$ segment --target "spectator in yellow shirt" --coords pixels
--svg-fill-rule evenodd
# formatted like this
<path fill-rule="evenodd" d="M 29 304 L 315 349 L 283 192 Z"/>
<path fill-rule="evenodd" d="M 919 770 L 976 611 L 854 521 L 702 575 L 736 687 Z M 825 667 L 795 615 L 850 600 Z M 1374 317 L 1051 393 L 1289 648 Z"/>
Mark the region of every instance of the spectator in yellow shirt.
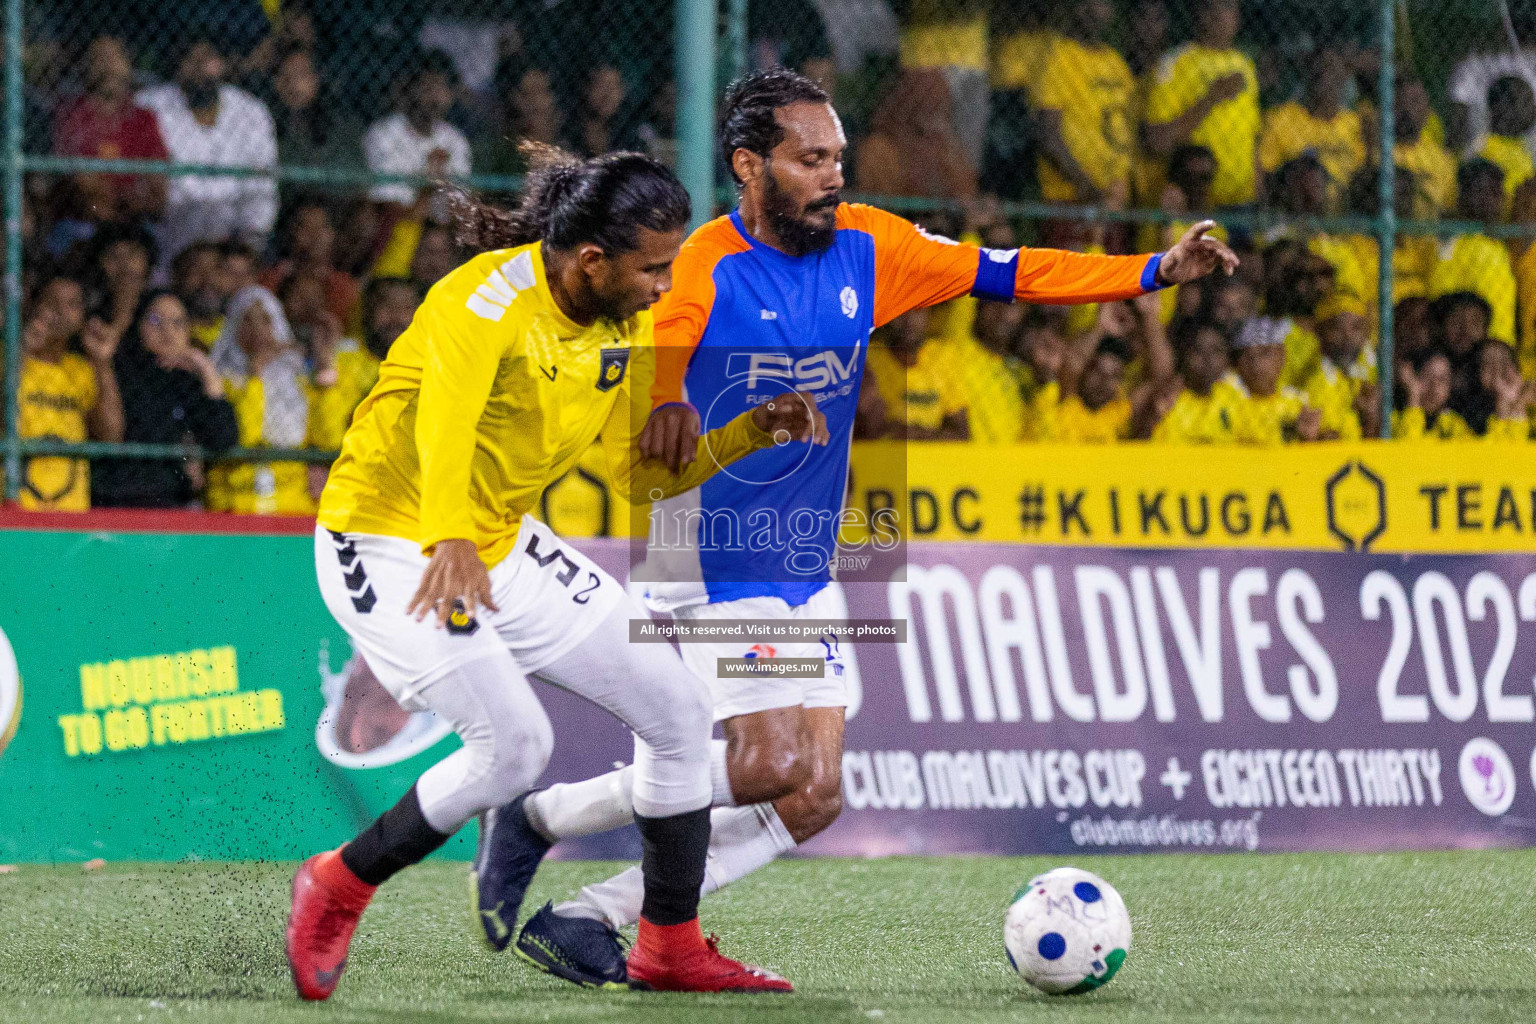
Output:
<path fill-rule="evenodd" d="M 1400 300 L 1394 306 L 1393 322 L 1394 354 L 1396 359 L 1413 361 L 1431 349 L 1434 343 L 1430 301 L 1425 296 L 1411 296 Z"/>
<path fill-rule="evenodd" d="M 1217 326 L 1207 321 L 1188 320 L 1175 323 L 1172 342 L 1178 357 L 1178 374 L 1155 379 L 1144 386 L 1135 403 L 1135 435 L 1165 443 L 1188 444 L 1223 443 L 1233 441 L 1233 407 L 1237 393 L 1221 383 L 1230 368 L 1228 339 Z"/>
<path fill-rule="evenodd" d="M 1342 104 L 1350 73 L 1342 55 L 1336 47 L 1324 45 L 1314 52 L 1309 65 L 1303 100 L 1287 102 L 1265 113 L 1258 149 L 1260 166 L 1267 175 L 1272 175 L 1284 165 L 1303 155 L 1314 156 L 1326 172 L 1329 212 L 1336 212 L 1348 186 L 1365 161 L 1366 147 L 1359 115 Z"/>
<path fill-rule="evenodd" d="M 1329 176 L 1318 157 L 1309 153 L 1289 161 L 1276 173 L 1274 197 L 1281 212 L 1300 218 L 1326 216 L 1329 212 Z M 1344 291 L 1361 298 L 1366 294 L 1365 276 L 1353 249 L 1345 237 L 1311 230 L 1296 224 L 1284 224 L 1266 233 L 1265 240 L 1271 242 L 1287 236 L 1304 241 L 1309 250 L 1332 265 L 1334 277 L 1333 290 Z"/>
<path fill-rule="evenodd" d="M 1515 342 L 1515 318 L 1517 287 L 1507 247 L 1502 242 L 1478 232 L 1453 236 L 1442 244 L 1438 263 L 1431 278 L 1430 295 L 1435 298 L 1461 291 L 1471 291 L 1483 297 L 1493 311 L 1488 335 L 1513 346 Z M 1502 220 L 1505 198 L 1502 170 L 1494 163 L 1478 158 L 1464 162 L 1458 172 L 1458 211 L 1462 219 L 1496 224 Z"/>
<path fill-rule="evenodd" d="M 1530 237 L 1508 240 L 1517 288 L 1518 325 L 1517 329 L 1518 353 L 1522 374 L 1529 379 L 1536 379 L 1536 245 Z M 1517 190 L 1513 198 L 1511 218 L 1512 222 L 1530 226 L 1536 235 L 1536 180 L 1531 180 Z"/>
<path fill-rule="evenodd" d="M 1216 157 L 1207 146 L 1186 143 L 1175 147 L 1167 160 L 1166 180 L 1156 205 L 1165 212 L 1185 215 L 1183 219 L 1160 226 L 1151 224 L 1146 225 L 1139 241 L 1148 250 L 1158 250 L 1174 243 L 1195 222 L 1194 214 L 1212 209 L 1211 189 L 1217 172 Z M 1219 224 L 1216 230 L 1226 234 Z"/>
<path fill-rule="evenodd" d="M 1286 357 L 1284 334 L 1273 320 L 1255 318 L 1245 322 L 1233 337 L 1232 348 L 1233 371 L 1228 374 L 1223 383 L 1235 392 L 1232 411 L 1233 438 L 1240 443 L 1271 446 L 1290 441 L 1316 441 L 1320 427 L 1320 416 L 1317 410 L 1308 406 L 1304 395 L 1296 389 L 1280 383 Z"/>
<path fill-rule="evenodd" d="M 943 72 L 953 99 L 952 119 L 969 162 L 979 166 L 987 128 L 989 86 L 989 0 L 907 0 L 898 58 L 903 69 L 935 69 Z"/>
<path fill-rule="evenodd" d="M 990 84 L 994 92 L 1030 91 L 1036 83 L 1052 43 L 1058 34 L 1043 6 L 1025 4 L 998 10 L 991 28 L 995 34 L 989 65 Z"/>
<path fill-rule="evenodd" d="M 21 366 L 17 384 L 18 434 L 22 439 L 78 443 L 90 440 L 118 442 L 124 437 L 124 414 L 113 365 L 119 335 L 101 319 L 86 320 L 83 288 L 72 278 L 56 276 L 43 282 L 23 329 Z M 38 455 L 23 462 L 19 499 L 23 509 L 45 511 L 87 511 L 90 506 L 89 462 L 83 459 Z M 77 341 L 84 355 L 71 350 Z"/>
<path fill-rule="evenodd" d="M 1344 293 L 1335 293 L 1318 306 L 1316 313 L 1317 336 L 1320 348 L 1319 362 L 1304 390 L 1308 403 L 1319 410 L 1321 439 L 1359 440 L 1362 436 L 1376 436 L 1379 432 L 1379 414 L 1376 385 L 1376 367 L 1374 353 L 1368 350 L 1369 322 L 1361 299 Z"/>
<path fill-rule="evenodd" d="M 1108 0 L 1080 0 L 1072 9 L 1063 33 L 1053 41 L 1032 92 L 1036 129 L 1042 154 L 1037 167 L 1041 194 L 1044 201 L 1097 203 L 1107 195 L 1128 196 L 1135 143 L 1134 117 L 1131 106 L 1135 88 L 1132 73 L 1122 56 L 1103 41 L 1116 13 Z"/>
<path fill-rule="evenodd" d="M 1241 277 L 1218 277 L 1209 278 L 1200 283 L 1204 286 L 1201 317 L 1213 323 L 1228 337 L 1235 338 L 1246 323 L 1257 316 L 1257 296 L 1251 282 Z"/>
<path fill-rule="evenodd" d="M 1166 179 L 1157 205 L 1162 211 L 1179 216 L 1162 225 L 1147 223 L 1140 229 L 1136 248 L 1140 251 L 1160 251 L 1173 245 L 1195 222 L 1193 213 L 1211 209 L 1210 190 L 1216 171 L 1215 157 L 1207 147 L 1189 144 L 1177 146 L 1168 160 Z M 1164 289 L 1160 292 L 1160 315 L 1164 324 L 1171 322 L 1178 308 L 1181 294 L 1202 294 L 1202 289 L 1216 279 L 1209 278 L 1203 281 Z M 1210 235 L 1224 242 L 1229 241 L 1227 233 L 1219 223 Z"/>
<path fill-rule="evenodd" d="M 874 375 L 874 382 L 885 404 L 885 437 L 901 440 L 966 440 L 970 437 L 964 392 L 941 348 L 928 340 L 930 317 L 927 309 L 915 309 L 895 319 L 884 329 L 882 342 L 870 346 L 866 360 L 866 373 Z"/>
<path fill-rule="evenodd" d="M 1421 81 L 1411 76 L 1399 76 L 1394 93 L 1394 164 L 1413 173 L 1414 215 L 1421 219 L 1432 219 L 1455 208 L 1457 196 L 1457 160 L 1428 129 L 1431 110 L 1428 92 Z"/>
<path fill-rule="evenodd" d="M 1430 283 L 1438 258 L 1438 245 L 1435 236 L 1398 233 L 1394 236 L 1393 263 L 1393 304 L 1410 297 L 1428 296 Z M 1364 301 L 1374 330 L 1379 318 L 1379 240 L 1373 233 L 1355 232 L 1342 236 L 1360 270 Z M 1375 217 L 1379 209 L 1379 169 L 1372 167 L 1360 173 L 1351 187 L 1351 211 L 1361 216 Z M 1398 187 L 1394 196 L 1397 216 L 1401 219 L 1413 219 L 1415 197 L 1412 174 L 1404 168 L 1397 167 L 1395 183 Z"/>
<path fill-rule="evenodd" d="M 972 441 L 988 444 L 1012 444 L 1022 439 L 1026 416 L 1022 387 L 1027 370 L 1014 353 L 1027 308 L 1019 304 L 981 301 L 977 306 L 970 328 L 964 335 L 930 338 L 927 343 L 949 366 L 948 372 L 961 383 Z"/>
<path fill-rule="evenodd" d="M 1025 410 L 1025 423 L 1023 435 L 1025 440 L 1045 440 L 1055 411 L 1062 401 L 1061 375 L 1067 351 L 1065 331 L 1065 310 L 1061 307 L 1034 306 L 1029 309 L 1022 324 L 1018 348 L 1022 362 L 1019 383 Z"/>
<path fill-rule="evenodd" d="M 1521 377 L 1516 354 L 1510 346 L 1495 340 L 1487 340 L 1478 351 L 1478 368 L 1481 393 L 1470 423 L 1491 440 L 1528 441 L 1531 435 L 1532 387 Z"/>
<path fill-rule="evenodd" d="M 1125 372 L 1131 358 L 1130 349 L 1122 339 L 1106 335 L 1098 343 L 1066 398 L 1060 401 L 1041 401 L 1037 439 L 1044 441 L 1090 444 L 1114 443 L 1130 436 L 1132 413 L 1131 404 L 1124 394 Z"/>
<path fill-rule="evenodd" d="M 338 418 L 326 405 L 340 398 L 338 387 L 317 387 L 306 368 L 280 303 L 268 290 L 251 285 L 236 294 L 227 313 L 225 327 L 213 351 L 213 362 L 225 379 L 227 396 L 235 410 L 241 446 L 292 449 L 314 444 L 312 432 L 316 425 Z M 207 496 L 210 510 L 268 514 L 314 514 L 308 466 L 300 461 L 228 462 L 215 463 L 210 472 Z"/>
<path fill-rule="evenodd" d="M 1465 415 L 1472 415 L 1481 387 L 1480 381 L 1479 352 L 1487 338 L 1491 312 L 1486 300 L 1473 292 L 1457 292 L 1435 299 L 1431 306 L 1434 343 L 1445 351 L 1450 361 L 1453 379 L 1451 404 Z"/>
<path fill-rule="evenodd" d="M 1317 365 L 1319 353 L 1314 314 L 1317 307 L 1334 289 L 1335 268 L 1296 239 L 1283 239 L 1265 248 L 1263 258 L 1265 316 L 1283 322 L 1287 357 L 1281 383 L 1303 389 Z"/>
<path fill-rule="evenodd" d="M 1149 151 L 1165 159 L 1180 143 L 1191 142 L 1208 147 L 1217 158 L 1217 170 L 1211 197 L 1218 206 L 1254 203 L 1257 196 L 1256 145 L 1261 126 L 1257 73 L 1253 61 L 1233 45 L 1241 22 L 1238 0 L 1213 0 L 1198 7 L 1196 40 L 1165 54 L 1147 99 L 1144 136 Z"/>
<path fill-rule="evenodd" d="M 1142 121 L 1150 93 L 1156 81 L 1157 69 L 1165 52 L 1171 26 L 1170 14 L 1165 0 L 1136 0 L 1129 9 L 1125 56 L 1136 81 L 1133 109 L 1137 125 Z M 1137 137 L 1137 153 L 1133 169 L 1133 201 L 1136 206 L 1147 208 L 1159 207 L 1166 176 L 1166 162 L 1150 151 L 1138 130 Z M 1187 208 L 1203 211 L 1209 207 L 1201 205 Z"/>
<path fill-rule="evenodd" d="M 337 449 L 355 410 L 377 382 L 380 366 L 394 341 L 409 327 L 422 298 L 422 292 L 415 282 L 405 278 L 376 278 L 367 283 L 362 296 L 362 344 L 352 338 L 342 339 L 334 356 L 337 393 L 333 400 L 323 404 L 325 422 L 317 422 L 310 431 L 314 446 L 328 450 Z"/>
<path fill-rule="evenodd" d="M 1507 217 L 1515 191 L 1536 173 L 1536 168 L 1524 139 L 1536 125 L 1536 97 L 1529 82 L 1524 77 L 1506 76 L 1495 80 L 1488 89 L 1489 132 L 1476 147 L 1477 155 L 1497 165 L 1504 172 L 1505 206 L 1504 212 Z"/>
<path fill-rule="evenodd" d="M 1452 391 L 1453 376 L 1450 357 L 1443 350 L 1432 349 L 1412 361 L 1398 360 L 1396 375 L 1397 383 L 1402 399 L 1403 408 L 1394 414 L 1393 438 L 1406 441 L 1427 440 L 1458 440 L 1476 437 L 1475 433 L 1460 414 L 1449 407 Z"/>

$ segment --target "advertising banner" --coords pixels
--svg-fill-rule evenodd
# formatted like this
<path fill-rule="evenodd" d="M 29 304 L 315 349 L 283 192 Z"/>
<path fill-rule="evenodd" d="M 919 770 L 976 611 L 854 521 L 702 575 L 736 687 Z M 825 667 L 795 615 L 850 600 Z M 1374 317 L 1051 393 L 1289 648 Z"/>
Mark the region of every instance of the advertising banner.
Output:
<path fill-rule="evenodd" d="M 805 851 L 830 854 L 1416 848 L 1536 844 L 1536 558 L 1530 554 L 1430 555 L 913 542 L 904 579 L 840 587 L 849 619 L 902 621 L 906 641 L 845 644 L 850 694 L 842 818 Z M 430 715 L 408 715 L 387 697 L 328 614 L 315 588 L 311 537 L 0 530 L 0 535 L 0 861 L 184 858 L 292 858 L 340 843 L 391 803 L 457 740 Z M 580 779 L 633 759 L 629 733 L 607 714 L 551 687 L 540 686 L 558 741 L 545 782 Z M 632 832 L 561 847 L 565 856 L 632 856 Z M 578 544 L 608 570 L 623 574 L 630 548 L 622 539 Z M 445 848 L 445 856 L 469 856 L 473 828 Z"/>
<path fill-rule="evenodd" d="M 1536 557 L 1344 555 L 1321 553 L 1147 551 L 914 543 L 907 582 L 862 595 L 848 587 L 849 615 L 907 618 L 913 643 L 859 647 L 863 702 L 846 730 L 843 818 L 813 848 L 835 853 L 1386 849 L 1530 844 L 1536 841 Z"/>
<path fill-rule="evenodd" d="M 0 750 L 0 862 L 65 860 L 293 858 L 338 845 L 392 804 L 422 771 L 456 747 L 459 740 L 430 715 L 408 715 L 385 694 L 324 606 L 316 588 L 312 533 L 272 537 L 0 530 L 0 711 L 19 709 L 11 741 Z M 538 690 L 563 738 L 550 765 L 548 778 L 583 778 L 633 758 L 630 735 L 615 719 L 560 691 L 542 685 Z M 476 834 L 472 826 L 444 847 L 445 856 L 469 858 Z M 587 847 L 595 853 L 622 851 L 623 837 Z M 603 557 L 623 559 L 622 545 L 609 544 Z M 19 672 L 7 672 L 6 639 Z"/>
<path fill-rule="evenodd" d="M 1243 446 L 1095 445 L 860 442 L 853 446 L 847 509 L 867 523 L 883 510 L 895 516 L 907 540 L 959 540 L 1058 545 L 1157 548 L 1243 548 L 1394 553 L 1524 552 L 1536 547 L 1536 445 L 1479 440 L 1425 444 L 1368 440 L 1259 448 Z M 539 512 L 561 536 L 644 534 L 648 527 L 645 511 L 622 515 L 603 482 L 601 465 L 588 461 L 545 493 Z"/>
<path fill-rule="evenodd" d="M 854 445 L 850 507 L 865 511 L 894 506 L 902 516 L 909 539 L 1165 548 L 1246 548 L 1407 553 L 1524 552 L 1536 547 L 1536 446 L 1479 440 L 1459 443 L 1338 442 L 1270 448 L 1156 445 L 1039 445 L 991 447 L 963 443 L 906 445 L 900 459 L 882 453 L 882 443 Z"/>

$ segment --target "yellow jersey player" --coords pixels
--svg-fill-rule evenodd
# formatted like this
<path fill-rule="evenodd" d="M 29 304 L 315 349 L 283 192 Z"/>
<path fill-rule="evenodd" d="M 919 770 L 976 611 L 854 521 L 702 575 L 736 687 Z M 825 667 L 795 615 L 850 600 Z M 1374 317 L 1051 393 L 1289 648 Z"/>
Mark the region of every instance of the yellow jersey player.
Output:
<path fill-rule="evenodd" d="M 464 746 L 426 771 L 397 804 L 346 845 L 306 860 L 294 879 L 286 949 L 295 984 L 305 1000 L 329 997 L 345 965 L 350 938 L 377 885 L 435 850 L 471 818 L 481 814 L 478 889 L 488 940 L 504 949 L 520 898 L 543 852 L 510 859 L 496 855 L 508 832 L 489 811 L 519 797 L 543 772 L 555 739 L 528 677 L 578 693 L 619 717 L 638 736 L 633 803 L 647 873 L 640 929 L 626 975 L 636 987 L 696 991 L 790 989 L 782 978 L 723 957 L 701 934 L 696 914 L 709 840 L 711 701 L 707 690 L 667 645 L 629 643 L 629 619 L 645 616 L 614 579 L 528 514 L 540 492 L 600 441 L 616 489 L 648 501 L 687 491 L 730 462 L 776 443 L 826 442 L 824 419 L 801 396 L 782 395 L 711 430 L 708 458 L 675 471 L 638 453 L 636 441 L 648 413 L 655 362 L 650 307 L 668 288 L 690 209 L 688 194 L 665 167 L 639 154 L 612 154 L 582 162 L 543 150 L 519 208 L 511 213 L 460 201 L 460 241 L 482 252 L 437 283 L 380 367 L 379 380 L 356 413 L 321 499 L 314 547 L 321 596 L 390 695 L 407 710 L 432 710 L 455 728 Z"/>

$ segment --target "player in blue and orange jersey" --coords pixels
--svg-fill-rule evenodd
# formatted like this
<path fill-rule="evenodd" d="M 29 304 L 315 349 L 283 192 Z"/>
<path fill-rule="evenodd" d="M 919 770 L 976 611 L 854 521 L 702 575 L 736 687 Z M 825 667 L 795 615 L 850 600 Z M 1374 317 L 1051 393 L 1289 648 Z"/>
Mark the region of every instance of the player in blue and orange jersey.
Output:
<path fill-rule="evenodd" d="M 1072 303 L 1118 300 L 1236 266 L 1236 256 L 1197 224 L 1167 253 L 1123 258 L 1031 249 L 990 250 L 933 236 L 895 215 L 841 200 L 844 133 L 824 91 L 797 74 L 781 69 L 748 76 L 730 89 L 722 131 L 724 155 L 741 190 L 739 209 L 694 231 L 675 263 L 673 290 L 656 306 L 657 374 L 640 450 L 676 468 L 719 461 L 717 451 L 697 452 L 702 433 L 792 387 L 823 412 L 831 440 L 823 449 L 796 442 L 753 453 L 689 492 L 656 502 L 649 529 L 648 600 L 680 620 L 819 620 L 845 617 L 843 594 L 832 582 L 854 416 L 869 333 L 907 311 L 970 294 L 991 300 Z M 750 636 L 724 643 L 683 643 L 683 660 L 711 685 L 725 736 L 711 756 L 715 806 L 706 890 L 741 877 L 826 828 L 840 812 L 843 722 L 854 665 L 835 637 L 824 634 L 808 643 L 762 642 Z M 536 913 L 519 938 L 519 952 L 551 973 L 587 984 L 618 978 L 624 963 L 615 930 L 636 920 L 643 882 L 637 867 L 583 891 L 577 901 Z M 543 790 L 502 809 L 548 841 L 616 827 L 630 818 L 628 768 L 598 779 Z M 768 673 L 719 677 L 717 658 L 808 657 L 824 661 L 825 677 L 801 680 Z"/>

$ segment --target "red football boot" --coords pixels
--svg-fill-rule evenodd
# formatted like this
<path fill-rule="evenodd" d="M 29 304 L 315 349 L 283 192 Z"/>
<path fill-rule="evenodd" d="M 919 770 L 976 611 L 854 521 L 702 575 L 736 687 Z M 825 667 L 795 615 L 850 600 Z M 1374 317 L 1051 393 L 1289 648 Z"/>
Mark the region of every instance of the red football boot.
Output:
<path fill-rule="evenodd" d="M 286 953 L 292 976 L 300 996 L 303 1000 L 324 1000 L 332 994 L 346 965 L 349 943 L 362 914 L 376 888 L 359 880 L 341 860 L 338 849 L 311 857 L 300 866 L 292 882 L 292 902 L 286 930 Z"/>
<path fill-rule="evenodd" d="M 723 992 L 793 992 L 793 984 L 776 974 L 726 957 L 718 952 L 718 938 L 712 934 L 707 940 L 702 937 L 697 919 L 676 926 L 657 926 L 641 918 L 637 942 L 628 955 L 628 979 L 631 987 L 660 991 Z"/>

